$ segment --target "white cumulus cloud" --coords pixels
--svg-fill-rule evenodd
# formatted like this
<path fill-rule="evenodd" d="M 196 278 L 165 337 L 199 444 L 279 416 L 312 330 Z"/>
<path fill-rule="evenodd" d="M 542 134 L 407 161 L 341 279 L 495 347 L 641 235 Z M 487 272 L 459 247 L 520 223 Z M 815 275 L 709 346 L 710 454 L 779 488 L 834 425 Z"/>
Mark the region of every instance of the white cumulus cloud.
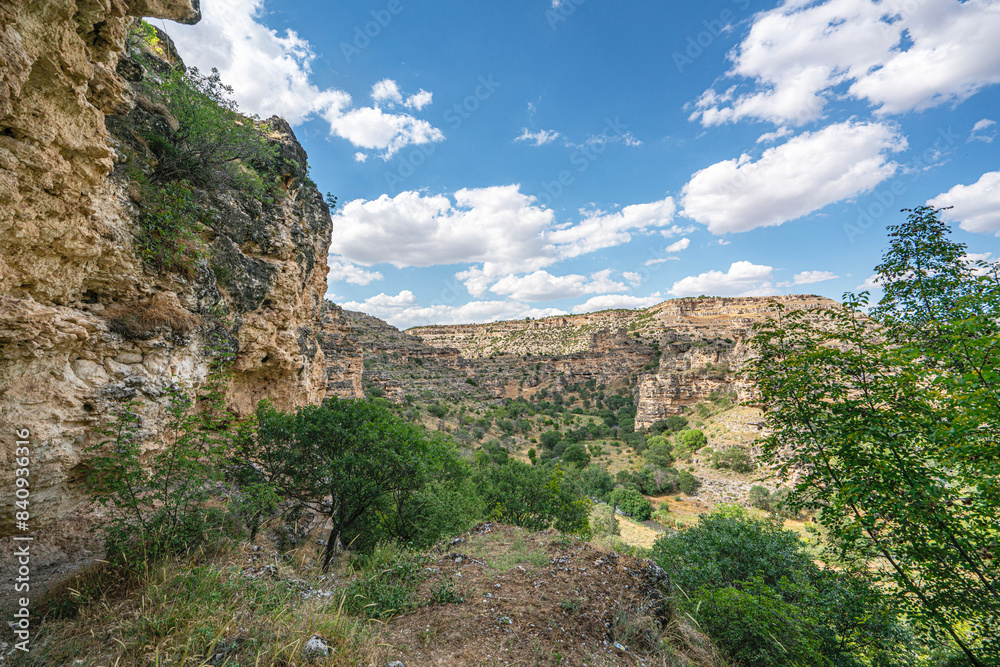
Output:
<path fill-rule="evenodd" d="M 777 283 L 777 286 L 783 288 L 801 285 L 812 284 L 839 278 L 839 276 L 829 271 L 813 270 L 811 271 L 805 271 L 795 274 L 791 281 L 784 281 Z"/>
<path fill-rule="evenodd" d="M 967 142 L 978 141 L 985 143 L 991 143 L 997 137 L 997 132 L 996 121 L 984 118 L 976 122 L 973 127 Z"/>
<path fill-rule="evenodd" d="M 882 123 L 861 123 L 848 121 L 794 137 L 782 145 L 765 150 L 756 162 L 746 153 L 735 159 L 719 162 L 695 173 L 683 188 L 681 200 L 685 215 L 708 226 L 710 232 L 717 234 L 777 225 L 806 215 L 827 205 L 868 191 L 895 173 L 899 165 L 889 160 L 889 153 L 901 151 L 908 145 L 895 126 Z"/>
<path fill-rule="evenodd" d="M 635 309 L 646 308 L 661 303 L 664 299 L 658 293 L 648 297 L 639 297 L 621 294 L 605 295 L 593 297 L 584 302 L 573 307 L 571 311 L 575 314 L 581 314 L 612 309 Z"/>
<path fill-rule="evenodd" d="M 419 111 L 433 102 L 433 93 L 421 89 L 415 94 L 411 95 L 406 99 L 405 104 L 406 107 L 415 109 Z"/>
<path fill-rule="evenodd" d="M 478 322 L 489 322 L 513 319 L 536 318 L 567 314 L 563 311 L 552 308 L 539 309 L 526 304 L 510 300 L 494 300 L 474 301 L 456 306 L 437 304 L 426 306 L 421 305 L 410 290 L 404 290 L 396 295 L 379 294 L 361 301 L 350 301 L 340 304 L 345 310 L 360 311 L 384 320 L 401 329 L 422 325 L 437 324 L 462 324 Z"/>
<path fill-rule="evenodd" d="M 840 94 L 866 101 L 882 114 L 897 114 L 943 104 L 961 102 L 985 86 L 1000 82 L 1000 5 L 992 0 L 827 0 L 823 2 L 788 0 L 774 9 L 757 14 L 746 38 L 731 53 L 733 65 L 727 75 L 740 83 L 720 93 L 711 88 L 700 97 L 691 118 L 707 126 L 748 119 L 769 121 L 779 125 L 801 125 L 821 118 L 828 100 Z"/>
<path fill-rule="evenodd" d="M 683 238 L 666 247 L 664 252 L 671 253 L 676 253 L 684 250 L 688 248 L 690 244 L 690 238 Z"/>
<path fill-rule="evenodd" d="M 716 270 L 711 270 L 695 276 L 689 276 L 674 283 L 669 292 L 676 297 L 685 297 L 705 295 L 712 296 L 759 296 L 772 295 L 778 293 L 773 284 L 773 267 L 753 264 L 747 261 L 733 262 L 726 273 Z"/>
<path fill-rule="evenodd" d="M 331 283 L 344 281 L 351 284 L 366 285 L 374 281 L 383 279 L 383 275 L 377 271 L 369 271 L 340 257 L 330 256 L 328 260 L 328 265 L 330 269 L 328 276 L 328 282 Z"/>
<path fill-rule="evenodd" d="M 537 202 L 534 197 L 521 193 L 519 184 L 459 190 L 451 196 L 405 191 L 392 198 L 385 194 L 374 200 L 356 200 L 343 205 L 334 216 L 334 231 L 331 252 L 357 264 L 368 266 L 384 262 L 400 268 L 455 264 L 474 264 L 456 275 L 475 297 L 483 297 L 490 286 L 507 277 L 503 285 L 513 293 L 516 285 L 551 283 L 558 278 L 537 272 L 531 277 L 514 275 L 536 272 L 559 261 L 627 243 L 637 235 L 650 234 L 670 225 L 676 210 L 671 197 L 655 202 L 627 206 L 616 212 L 586 210 L 577 222 L 557 223 L 555 213 Z M 593 277 L 579 285 L 609 285 Z M 563 287 L 567 285 L 566 277 L 561 277 Z"/>
<path fill-rule="evenodd" d="M 608 269 L 591 274 L 589 279 L 583 275 L 573 274 L 557 276 L 541 270 L 522 276 L 506 275 L 490 287 L 490 291 L 496 294 L 506 295 L 515 300 L 531 302 L 577 297 L 586 294 L 613 292 L 626 289 L 625 285 L 610 279 L 611 270 Z"/>
<path fill-rule="evenodd" d="M 971 232 L 990 233 L 1000 237 L 1000 171 L 984 173 L 977 182 L 969 185 L 958 185 L 928 201 L 927 205 L 935 207 L 954 207 L 941 212 L 942 218 L 952 222 L 958 222 L 963 230 Z"/>
<path fill-rule="evenodd" d="M 329 123 L 331 134 L 349 140 L 354 146 L 378 151 L 385 160 L 406 145 L 444 141 L 443 131 L 409 114 L 389 114 L 376 107 L 352 107 L 352 97 L 342 90 L 318 87 L 313 81 L 311 67 L 316 55 L 310 43 L 290 29 L 281 34 L 260 22 L 264 7 L 264 0 L 213 0 L 202 4 L 202 21 L 192 27 L 171 23 L 166 28 L 186 63 L 207 71 L 217 67 L 224 82 L 233 87 L 235 99 L 243 110 L 266 118 L 272 115 L 282 116 L 294 126 L 314 117 L 321 117 Z M 376 103 L 390 106 L 403 98 L 395 81 L 384 79 L 373 86 L 373 98 Z M 429 103 L 429 97 L 420 97 L 424 90 L 409 99 Z M 407 105 L 418 110 L 423 106 Z"/>

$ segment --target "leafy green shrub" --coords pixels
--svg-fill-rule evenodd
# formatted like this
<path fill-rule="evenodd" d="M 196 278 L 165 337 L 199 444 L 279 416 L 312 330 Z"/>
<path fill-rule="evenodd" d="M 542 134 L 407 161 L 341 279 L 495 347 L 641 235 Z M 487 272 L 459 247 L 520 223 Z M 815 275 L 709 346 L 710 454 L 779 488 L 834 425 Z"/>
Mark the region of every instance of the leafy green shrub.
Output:
<path fill-rule="evenodd" d="M 138 254 L 142 259 L 160 270 L 178 272 L 188 277 L 192 277 L 194 264 L 204 256 L 204 250 L 199 238 L 200 231 L 212 221 L 206 209 L 198 204 L 195 192 L 187 182 L 180 181 L 163 184 L 147 184 L 143 188 L 139 219 L 139 229 L 135 237 Z"/>
<path fill-rule="evenodd" d="M 447 415 L 449 411 L 447 407 L 439 403 L 435 403 L 428 406 L 427 409 L 428 413 L 437 418 L 442 418 Z"/>
<path fill-rule="evenodd" d="M 714 451 L 712 454 L 712 468 L 725 468 L 730 469 L 736 472 L 744 473 L 752 471 L 754 467 L 753 459 L 747 451 L 739 447 L 732 447 L 723 451 Z"/>
<path fill-rule="evenodd" d="M 586 448 L 579 444 L 574 444 L 567 447 L 562 454 L 561 458 L 564 462 L 584 467 L 590 463 L 591 457 Z"/>
<path fill-rule="evenodd" d="M 620 535 L 620 527 L 618 523 L 614 508 L 610 504 L 601 503 L 593 506 L 589 518 L 591 530 L 595 537 L 605 537 L 615 535 Z"/>
<path fill-rule="evenodd" d="M 225 522 L 224 513 L 208 504 L 214 486 L 222 477 L 220 463 L 226 446 L 221 398 L 224 371 L 220 364 L 208 383 L 201 413 L 194 412 L 194 398 L 178 388 L 167 389 L 169 398 L 166 410 L 168 424 L 164 447 L 154 455 L 147 466 L 141 460 L 141 421 L 136 411 L 138 401 L 123 404 L 110 428 L 101 431 L 108 439 L 89 449 L 87 485 L 93 501 L 106 509 L 106 516 L 100 528 L 104 534 L 107 559 L 117 565 L 135 566 L 154 561 L 166 555 L 183 553 L 207 539 L 221 535 Z"/>
<path fill-rule="evenodd" d="M 481 495 L 486 515 L 498 521 L 524 527 L 533 530 L 543 530 L 552 526 L 563 532 L 585 534 L 589 531 L 588 510 L 590 503 L 569 484 L 565 483 L 563 471 L 549 466 L 533 466 L 511 459 L 502 464 L 477 460 L 475 481 Z"/>
<path fill-rule="evenodd" d="M 664 436 L 655 436 L 647 439 L 648 448 L 642 453 L 646 460 L 655 465 L 666 468 L 672 465 L 674 461 L 673 450 L 673 446 Z"/>
<path fill-rule="evenodd" d="M 675 433 L 684 429 L 687 425 L 688 421 L 685 417 L 678 415 L 672 415 L 663 420 L 658 420 L 650 427 L 650 432 L 654 434 L 660 434 L 666 432 Z"/>
<path fill-rule="evenodd" d="M 684 493 L 689 496 L 695 495 L 700 485 L 699 480 L 691 473 L 685 470 L 681 470 L 678 474 L 678 485 L 680 490 Z"/>
<path fill-rule="evenodd" d="M 870 582 L 870 573 L 863 570 L 821 570 L 814 562 L 795 533 L 782 528 L 780 519 L 757 519 L 738 506 L 722 505 L 713 513 L 701 516 L 697 525 L 675 534 L 666 534 L 655 541 L 651 555 L 671 576 L 671 582 L 685 594 L 675 598 L 729 657 L 741 664 L 768 666 L 800 665 L 913 665 L 910 634 L 896 614 L 895 606 Z"/>
<path fill-rule="evenodd" d="M 652 506 L 649 500 L 640 493 L 634 489 L 622 487 L 611 493 L 611 503 L 618 507 L 624 514 L 638 521 L 644 521 L 649 519 L 652 513 Z"/>

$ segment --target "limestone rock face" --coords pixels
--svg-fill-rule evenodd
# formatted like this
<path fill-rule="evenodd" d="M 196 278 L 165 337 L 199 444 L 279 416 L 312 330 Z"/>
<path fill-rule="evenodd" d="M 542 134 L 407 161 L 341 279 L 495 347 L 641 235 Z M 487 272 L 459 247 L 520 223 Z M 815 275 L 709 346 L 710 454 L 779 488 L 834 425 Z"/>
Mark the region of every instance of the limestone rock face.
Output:
<path fill-rule="evenodd" d="M 351 321 L 340 307 L 330 302 L 324 302 L 319 320 L 320 336 L 320 345 L 324 354 L 325 366 L 326 396 L 340 398 L 358 398 L 363 396 L 362 378 L 363 374 L 363 354 L 360 340 L 352 332 Z"/>
<path fill-rule="evenodd" d="M 637 398 L 636 428 L 643 428 L 707 398 L 713 392 L 734 393 L 740 402 L 752 401 L 754 391 L 739 379 L 736 372 L 749 357 L 748 341 L 754 325 L 776 315 L 772 302 L 778 302 L 789 310 L 831 306 L 834 302 L 811 294 L 773 297 L 707 298 L 670 300 L 643 310 L 619 310 L 581 315 L 470 325 L 445 325 L 413 328 L 405 332 L 432 346 L 454 348 L 475 367 L 470 373 L 496 396 L 513 397 L 547 384 L 566 385 L 595 378 L 599 384 L 632 386 Z"/>
<path fill-rule="evenodd" d="M 137 398 L 148 447 L 161 443 L 166 388 L 174 384 L 195 389 L 205 380 L 215 344 L 237 351 L 229 399 L 243 413 L 267 396 L 284 408 L 321 400 L 327 390 L 317 324 L 324 291 L 331 222 L 327 205 L 306 178 L 305 154 L 284 120 L 270 119 L 267 130 L 283 165 L 282 192 L 274 203 L 260 202 L 225 187 L 199 194 L 213 221 L 205 236 L 209 258 L 198 260 L 191 275 L 168 274 L 145 265 L 133 244 L 138 210 L 125 156 L 137 146 L 128 129 L 145 123 L 177 124 L 163 108 L 136 96 L 130 82 L 142 79 L 142 67 L 121 53 L 130 24 L 141 14 L 193 23 L 199 17 L 198 0 L 41 0 L 30 2 L 0 2 L 0 506 L 11 507 L 14 430 L 28 429 L 31 449 L 32 528 L 39 528 L 82 507 L 83 495 L 78 482 L 84 450 L 102 439 L 96 432 L 124 400 Z M 0 517 L 0 536 L 11 534 L 10 512 Z"/>

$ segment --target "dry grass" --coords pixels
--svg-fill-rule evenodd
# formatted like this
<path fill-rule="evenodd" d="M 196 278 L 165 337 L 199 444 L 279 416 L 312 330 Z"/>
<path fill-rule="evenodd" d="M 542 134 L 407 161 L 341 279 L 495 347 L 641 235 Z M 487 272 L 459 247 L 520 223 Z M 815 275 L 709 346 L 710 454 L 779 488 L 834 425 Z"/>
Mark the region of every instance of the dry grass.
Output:
<path fill-rule="evenodd" d="M 661 534 L 650 528 L 625 517 L 617 516 L 621 539 L 628 545 L 644 548 L 651 548 L 655 540 Z"/>
<path fill-rule="evenodd" d="M 550 530 L 540 533 L 486 523 L 454 543 L 420 555 L 387 546 L 362 569 L 355 570 L 342 563 L 339 572 L 323 576 L 316 569 L 314 540 L 287 555 L 248 545 L 234 546 L 167 563 L 124 579 L 105 565 L 79 574 L 50 596 L 30 653 L 9 656 L 7 666 L 85 665 L 89 667 L 178 666 L 347 666 L 383 667 L 392 658 L 408 664 L 491 665 L 637 665 L 721 667 L 709 641 L 684 619 L 670 620 L 652 582 L 643 577 L 643 564 L 633 556 L 604 553 L 581 541 Z M 386 563 L 406 561 L 417 575 L 406 590 L 402 611 L 382 622 L 350 608 L 386 600 L 371 586 L 360 603 L 349 598 L 359 582 L 378 582 Z M 317 634 L 332 648 L 330 656 L 305 659 L 302 647 Z"/>
<path fill-rule="evenodd" d="M 100 667 L 228 665 L 290 666 L 304 664 L 301 648 L 316 634 L 338 649 L 315 664 L 333 666 L 361 664 L 375 649 L 373 628 L 343 613 L 340 597 L 306 598 L 301 594 L 304 585 L 312 587 L 322 582 L 297 577 L 291 581 L 279 575 L 248 576 L 247 553 L 242 550 L 169 562 L 121 581 L 121 573 L 98 567 L 76 577 L 50 597 L 47 616 L 32 643 L 31 653 L 12 655 L 8 664 L 17 667 L 79 664 Z"/>
<path fill-rule="evenodd" d="M 151 338 L 166 329 L 182 334 L 192 332 L 200 322 L 197 317 L 181 307 L 175 295 L 162 293 L 154 296 L 147 301 L 128 304 L 117 304 L 110 307 L 105 311 L 104 316 L 108 323 L 110 330 L 129 340 L 143 340 Z"/>

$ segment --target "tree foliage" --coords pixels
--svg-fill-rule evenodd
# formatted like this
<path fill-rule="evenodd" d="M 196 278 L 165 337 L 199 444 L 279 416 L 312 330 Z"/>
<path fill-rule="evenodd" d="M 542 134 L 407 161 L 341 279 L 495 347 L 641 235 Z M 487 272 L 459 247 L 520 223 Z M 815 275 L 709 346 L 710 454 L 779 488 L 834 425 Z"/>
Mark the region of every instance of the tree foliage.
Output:
<path fill-rule="evenodd" d="M 461 517 L 464 503 L 460 488 L 466 472 L 445 441 L 427 439 L 420 429 L 394 416 L 382 400 L 330 399 L 321 406 L 307 406 L 292 412 L 281 412 L 265 402 L 257 410 L 257 430 L 234 451 L 234 457 L 245 471 L 255 470 L 267 483 L 274 485 L 282 496 L 293 500 L 328 518 L 332 526 L 326 542 L 323 565 L 325 570 L 341 545 L 353 543 L 358 547 L 372 546 L 383 533 L 403 541 L 413 541 L 442 530 L 447 516 Z"/>
<path fill-rule="evenodd" d="M 738 506 L 722 505 L 712 513 L 700 517 L 697 525 L 681 532 L 662 536 L 654 544 L 651 555 L 671 576 L 672 584 L 683 593 L 675 598 L 719 647 L 740 664 L 781 667 L 788 665 L 814 666 L 911 665 L 910 637 L 896 615 L 896 611 L 872 583 L 867 572 L 824 570 L 815 565 L 796 534 L 782 528 L 780 520 L 755 518 Z"/>
<path fill-rule="evenodd" d="M 906 222 L 889 228 L 890 245 L 876 271 L 885 296 L 865 316 L 869 294 L 847 295 L 843 306 L 790 313 L 760 327 L 754 340 L 757 356 L 748 374 L 760 389 L 771 434 L 763 441 L 764 452 L 795 485 L 788 501 L 792 508 L 816 511 L 842 559 L 864 563 L 883 576 L 910 616 L 936 637 L 949 637 L 975 666 L 1000 661 L 1000 537 L 997 520 L 1000 509 L 1000 283 L 997 264 L 969 262 L 965 245 L 953 241 L 935 209 L 921 207 L 910 211 Z"/>

